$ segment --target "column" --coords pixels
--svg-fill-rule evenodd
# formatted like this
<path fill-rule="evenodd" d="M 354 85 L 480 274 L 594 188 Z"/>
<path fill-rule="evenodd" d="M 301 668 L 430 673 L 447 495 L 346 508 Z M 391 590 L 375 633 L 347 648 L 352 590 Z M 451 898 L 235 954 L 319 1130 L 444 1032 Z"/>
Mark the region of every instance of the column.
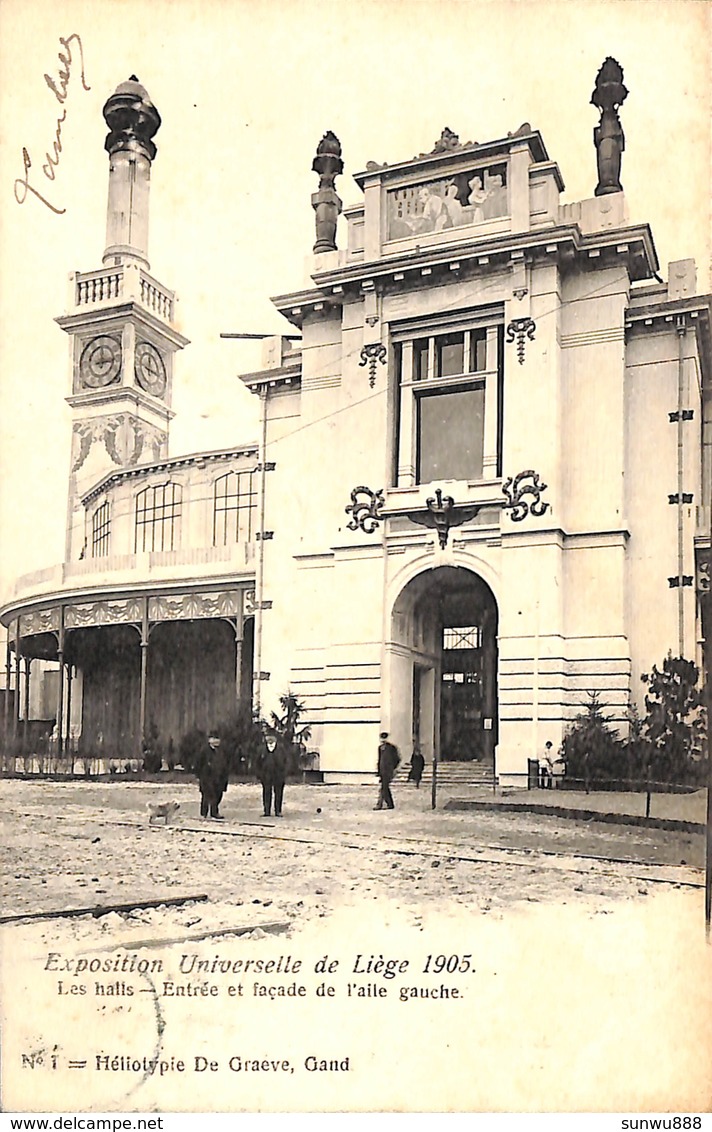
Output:
<path fill-rule="evenodd" d="M 145 735 L 146 701 L 147 675 L 147 659 L 150 629 L 148 622 L 148 597 L 144 601 L 143 617 L 140 632 L 141 663 L 140 676 L 140 703 L 139 726 L 138 753 L 139 758 L 143 758 L 143 743 Z"/>
<path fill-rule="evenodd" d="M 64 651 L 60 648 L 58 652 L 59 674 L 56 717 L 57 739 L 57 755 L 60 760 L 63 755 L 64 746 L 63 739 L 63 725 L 64 715 L 63 711 L 64 701 L 64 677 L 65 673 L 64 660 Z"/>
<path fill-rule="evenodd" d="M 16 746 L 18 737 L 18 725 L 20 712 L 20 621 L 18 617 L 16 622 L 15 643 L 15 699 L 13 717 L 13 740 Z"/>
<path fill-rule="evenodd" d="M 63 605 L 60 609 L 60 621 L 59 619 L 57 658 L 59 666 L 59 672 L 56 717 L 57 741 L 57 757 L 61 759 L 63 752 L 63 739 L 62 735 L 63 727 L 64 682 L 64 608 Z"/>
<path fill-rule="evenodd" d="M 28 748 L 28 735 L 30 708 L 30 683 L 32 658 L 24 657 L 25 666 L 24 694 L 23 745 L 23 752 L 27 754 Z"/>
<path fill-rule="evenodd" d="M 9 737 L 9 703 L 11 691 L 11 655 L 9 639 L 9 631 L 6 641 L 6 677 L 5 694 L 3 700 L 3 727 L 4 753 L 5 759 L 7 758 Z"/>
<path fill-rule="evenodd" d="M 67 749 L 73 759 L 74 755 L 71 731 L 72 710 L 72 692 L 73 670 L 73 665 L 70 663 L 67 668 L 67 686 L 66 709 L 66 729 Z"/>
<path fill-rule="evenodd" d="M 236 622 L 235 629 L 236 659 L 235 660 L 235 684 L 236 702 L 238 713 L 241 707 L 242 677 L 241 668 L 242 670 L 242 663 L 243 641 L 241 633 L 241 618 Z"/>

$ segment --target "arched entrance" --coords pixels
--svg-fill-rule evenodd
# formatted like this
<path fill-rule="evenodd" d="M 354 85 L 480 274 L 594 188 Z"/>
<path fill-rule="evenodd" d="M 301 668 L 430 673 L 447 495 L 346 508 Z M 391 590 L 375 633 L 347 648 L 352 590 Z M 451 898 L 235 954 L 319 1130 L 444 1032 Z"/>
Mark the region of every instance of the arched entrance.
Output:
<path fill-rule="evenodd" d="M 480 576 L 465 568 L 445 566 L 423 572 L 405 586 L 393 606 L 391 632 L 391 696 L 394 706 L 393 727 L 403 745 L 418 743 L 427 759 L 434 756 L 443 761 L 477 761 L 493 767 L 497 735 L 497 648 L 498 614 L 495 598 L 489 586 Z"/>

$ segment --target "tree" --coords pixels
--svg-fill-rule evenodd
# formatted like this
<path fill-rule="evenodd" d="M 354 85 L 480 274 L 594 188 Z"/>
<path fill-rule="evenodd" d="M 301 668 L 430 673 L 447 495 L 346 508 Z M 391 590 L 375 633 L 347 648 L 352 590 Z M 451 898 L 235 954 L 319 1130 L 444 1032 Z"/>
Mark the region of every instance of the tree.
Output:
<path fill-rule="evenodd" d="M 562 745 L 562 756 L 566 764 L 566 777 L 569 781 L 574 780 L 582 781 L 588 794 L 592 780 L 615 779 L 620 776 L 621 764 L 621 746 L 616 733 L 607 724 L 598 692 L 588 692 L 588 701 L 566 732 Z"/>
<path fill-rule="evenodd" d="M 281 696 L 279 701 L 283 714 L 271 713 L 271 728 L 290 750 L 290 772 L 295 771 L 299 764 L 299 757 L 305 750 L 306 744 L 311 734 L 311 726 L 300 725 L 301 718 L 306 710 L 305 705 L 289 690 Z"/>
<path fill-rule="evenodd" d="M 648 689 L 645 699 L 647 714 L 643 722 L 644 733 L 652 748 L 654 773 L 665 781 L 684 782 L 695 777 L 694 771 L 701 761 L 706 731 L 703 690 L 698 686 L 699 671 L 696 665 L 682 657 L 674 657 L 669 652 L 660 670 L 654 665 L 651 673 L 642 675 L 641 679 Z"/>

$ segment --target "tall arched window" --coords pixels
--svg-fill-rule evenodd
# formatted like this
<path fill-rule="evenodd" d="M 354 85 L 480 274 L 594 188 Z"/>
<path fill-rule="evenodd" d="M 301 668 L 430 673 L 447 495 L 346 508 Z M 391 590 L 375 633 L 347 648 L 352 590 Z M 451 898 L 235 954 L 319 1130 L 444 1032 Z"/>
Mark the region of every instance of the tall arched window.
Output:
<path fill-rule="evenodd" d="M 257 496 L 254 484 L 254 475 L 253 471 L 237 472 L 231 471 L 216 479 L 214 487 L 214 517 L 213 546 L 224 546 L 237 542 L 249 541 L 254 539 Z"/>
<path fill-rule="evenodd" d="M 136 497 L 135 530 L 135 552 L 171 551 L 177 548 L 180 541 L 180 522 L 182 502 L 182 490 L 181 485 L 169 482 L 164 484 L 146 487 Z"/>
<path fill-rule="evenodd" d="M 102 557 L 108 555 L 110 538 L 110 507 L 107 499 L 96 510 L 92 518 L 92 534 L 91 549 L 92 557 Z"/>

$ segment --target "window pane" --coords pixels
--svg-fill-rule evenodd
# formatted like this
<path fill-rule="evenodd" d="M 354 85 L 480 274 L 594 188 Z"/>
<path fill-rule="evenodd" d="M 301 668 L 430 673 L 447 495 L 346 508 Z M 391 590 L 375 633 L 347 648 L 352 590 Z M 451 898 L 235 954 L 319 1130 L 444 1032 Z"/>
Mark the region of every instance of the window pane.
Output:
<path fill-rule="evenodd" d="M 99 506 L 93 517 L 92 524 L 92 557 L 98 557 L 108 555 L 109 551 L 110 521 L 109 503 L 106 501 Z"/>
<path fill-rule="evenodd" d="M 464 371 L 464 333 L 441 335 L 436 338 L 436 376 L 441 377 L 461 375 Z"/>
<path fill-rule="evenodd" d="M 439 479 L 472 480 L 482 479 L 484 423 L 484 386 L 480 385 L 470 389 L 444 392 L 440 394 L 418 397 L 418 483 L 428 483 Z"/>
<path fill-rule="evenodd" d="M 486 330 L 473 330 L 471 335 L 470 354 L 470 372 L 480 372 L 486 370 Z"/>
<path fill-rule="evenodd" d="M 178 544 L 178 525 L 180 517 L 182 492 L 179 485 L 169 484 L 147 487 L 136 498 L 136 517 L 135 552 L 151 552 L 173 550 Z"/>
<path fill-rule="evenodd" d="M 230 472 L 215 481 L 214 508 L 214 545 L 218 546 L 243 541 L 251 541 L 253 537 L 256 509 L 256 495 L 252 472 Z"/>
<path fill-rule="evenodd" d="M 413 381 L 425 380 L 428 375 L 428 350 L 429 342 L 426 337 L 425 339 L 418 339 L 413 342 Z"/>
<path fill-rule="evenodd" d="M 466 627 L 445 627 L 443 631 L 443 648 L 460 650 L 465 649 L 476 649 L 480 647 L 481 643 L 479 626 L 470 626 Z"/>

